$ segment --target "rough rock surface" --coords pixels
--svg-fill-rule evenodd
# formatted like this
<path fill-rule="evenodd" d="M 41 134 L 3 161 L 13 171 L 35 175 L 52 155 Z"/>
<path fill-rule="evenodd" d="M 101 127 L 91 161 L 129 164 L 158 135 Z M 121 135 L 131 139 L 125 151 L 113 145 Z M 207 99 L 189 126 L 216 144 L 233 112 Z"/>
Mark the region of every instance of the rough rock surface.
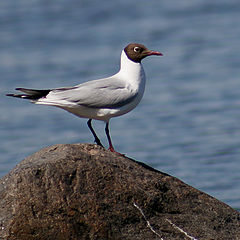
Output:
<path fill-rule="evenodd" d="M 1 179 L 0 184 L 0 239 L 15 240 L 43 240 L 100 239 L 153 239 L 176 240 L 180 239 L 229 240 L 235 240 L 240 239 L 240 214 L 225 204 L 204 193 L 193 188 L 173 177 L 153 169 L 144 164 L 135 161 L 112 153 L 98 146 L 90 144 L 71 144 L 67 145 L 56 145 L 43 149 L 22 161 L 11 172 Z"/>

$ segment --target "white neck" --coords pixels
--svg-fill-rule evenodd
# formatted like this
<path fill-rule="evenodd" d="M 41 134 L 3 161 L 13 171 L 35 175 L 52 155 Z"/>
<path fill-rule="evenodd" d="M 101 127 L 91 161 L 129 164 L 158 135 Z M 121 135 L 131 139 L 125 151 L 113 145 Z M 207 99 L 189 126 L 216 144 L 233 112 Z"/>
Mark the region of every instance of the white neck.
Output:
<path fill-rule="evenodd" d="M 145 84 L 145 74 L 141 63 L 138 63 L 134 62 L 128 58 L 124 50 L 123 50 L 121 54 L 121 60 L 120 69 L 117 75 L 123 79 L 124 79 L 129 83 L 134 86 L 141 84 Z"/>

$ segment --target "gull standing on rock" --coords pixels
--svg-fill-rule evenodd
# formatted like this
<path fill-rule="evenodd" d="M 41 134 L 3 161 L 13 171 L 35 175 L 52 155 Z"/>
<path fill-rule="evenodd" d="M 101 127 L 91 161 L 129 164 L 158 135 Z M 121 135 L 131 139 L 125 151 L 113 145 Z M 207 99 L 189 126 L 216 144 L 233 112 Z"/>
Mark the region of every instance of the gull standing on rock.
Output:
<path fill-rule="evenodd" d="M 92 119 L 105 121 L 106 125 L 105 130 L 109 145 L 109 150 L 115 152 L 109 133 L 109 121 L 112 117 L 116 117 L 127 113 L 135 108 L 141 100 L 144 94 L 146 77 L 141 62 L 141 60 L 148 56 L 155 55 L 162 56 L 162 53 L 155 51 L 148 50 L 143 44 L 131 43 L 122 50 L 121 57 L 121 63 L 119 72 L 110 77 L 86 82 L 72 87 L 68 87 L 44 90 L 29 89 L 23 88 L 15 88 L 25 94 L 6 94 L 9 96 L 20 98 L 27 99 L 36 104 L 41 104 L 55 106 L 63 109 L 79 117 L 89 119 L 87 123 L 95 139 L 95 141 L 98 145 L 103 146 L 100 140 L 94 130 L 91 123 Z"/>

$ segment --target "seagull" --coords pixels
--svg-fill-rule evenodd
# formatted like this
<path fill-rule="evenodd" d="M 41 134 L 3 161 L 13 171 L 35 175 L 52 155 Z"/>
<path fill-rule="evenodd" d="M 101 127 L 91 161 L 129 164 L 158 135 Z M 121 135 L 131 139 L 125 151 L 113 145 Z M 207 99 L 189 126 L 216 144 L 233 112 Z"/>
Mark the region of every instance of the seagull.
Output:
<path fill-rule="evenodd" d="M 94 140 L 97 145 L 103 146 L 92 126 L 92 120 L 100 120 L 105 122 L 105 131 L 109 146 L 108 150 L 117 153 L 113 146 L 109 131 L 109 122 L 111 118 L 123 115 L 131 111 L 138 105 L 142 98 L 144 93 L 146 79 L 143 67 L 141 61 L 146 57 L 154 55 L 160 56 L 164 55 L 157 51 L 148 50 L 144 45 L 136 43 L 130 43 L 122 50 L 121 57 L 120 70 L 112 76 L 105 78 L 90 81 L 71 87 L 65 87 L 53 89 L 46 89 L 42 90 L 23 88 L 15 88 L 23 94 L 5 94 L 8 96 L 30 100 L 33 104 L 38 104 L 54 106 L 61 108 L 81 118 L 88 118 L 87 124 L 94 137 Z"/>

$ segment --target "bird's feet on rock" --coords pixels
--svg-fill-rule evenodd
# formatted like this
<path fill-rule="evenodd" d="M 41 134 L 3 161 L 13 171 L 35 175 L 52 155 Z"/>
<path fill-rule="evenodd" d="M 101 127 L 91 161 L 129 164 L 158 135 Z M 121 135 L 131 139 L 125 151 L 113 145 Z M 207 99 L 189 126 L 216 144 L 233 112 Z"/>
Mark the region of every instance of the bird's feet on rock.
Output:
<path fill-rule="evenodd" d="M 120 153 L 116 151 L 115 150 L 113 147 L 114 146 L 110 146 L 108 149 L 108 150 L 121 156 L 125 157 L 125 154 Z"/>

